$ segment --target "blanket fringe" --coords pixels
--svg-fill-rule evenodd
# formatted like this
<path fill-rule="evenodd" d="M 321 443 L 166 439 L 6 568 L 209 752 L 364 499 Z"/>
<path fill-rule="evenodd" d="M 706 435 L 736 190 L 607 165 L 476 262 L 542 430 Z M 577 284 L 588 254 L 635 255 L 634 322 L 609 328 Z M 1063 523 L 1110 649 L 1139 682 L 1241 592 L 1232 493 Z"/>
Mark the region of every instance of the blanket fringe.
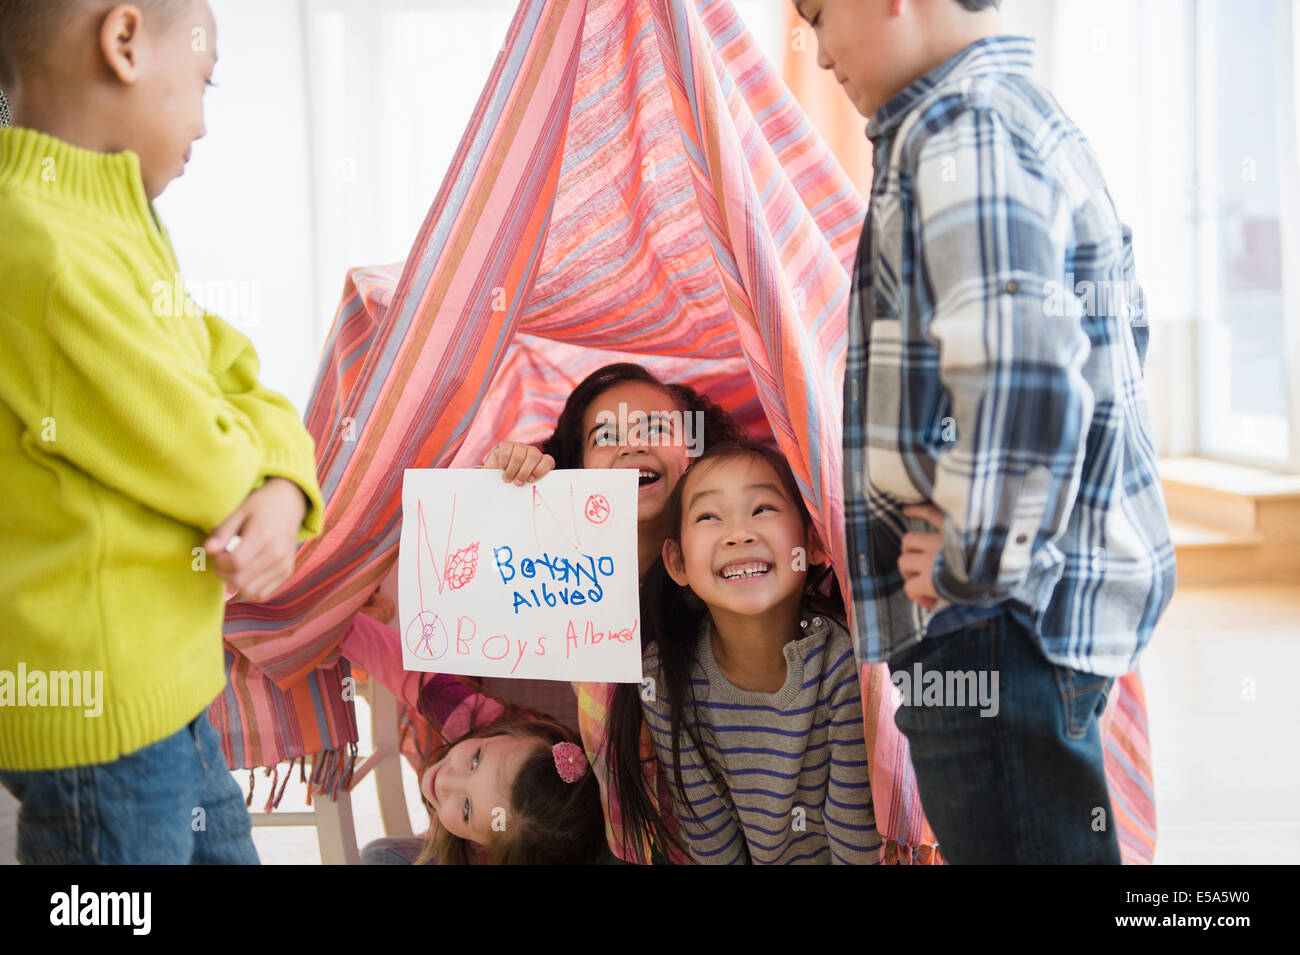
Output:
<path fill-rule="evenodd" d="M 262 769 L 263 777 L 271 780 L 263 811 L 268 813 L 278 808 L 294 776 L 295 762 L 298 769 L 298 779 L 306 788 L 306 806 L 311 807 L 313 799 L 322 795 L 331 800 L 337 800 L 340 793 L 350 789 L 359 757 L 357 743 L 347 743 L 344 747 L 327 749 L 314 754 L 300 756 L 289 760 L 284 764 L 249 769 L 248 793 L 244 804 L 251 808 L 255 793 L 257 768 Z M 312 767 L 309 776 L 307 766 L 309 761 Z"/>
<path fill-rule="evenodd" d="M 263 812 L 269 813 L 272 811 L 278 783 L 279 779 L 277 766 L 264 768 L 264 776 L 271 776 L 272 780 L 269 793 L 264 807 Z"/>
<path fill-rule="evenodd" d="M 272 805 L 273 809 L 278 807 L 289 784 L 292 778 L 293 772 L 294 761 L 291 760 L 285 774 L 284 780 L 281 784 L 279 791 L 275 796 Z M 300 756 L 298 762 L 303 761 Z"/>
<path fill-rule="evenodd" d="M 350 789 L 358 754 L 357 742 L 349 742 L 344 747 L 323 750 L 312 757 L 313 766 L 308 793 L 308 804 L 314 795 L 324 795 L 333 800 L 337 800 L 339 793 Z"/>
<path fill-rule="evenodd" d="M 881 853 L 881 865 L 939 865 L 946 864 L 938 845 L 925 844 L 921 845 L 906 845 L 894 840 L 886 840 Z"/>

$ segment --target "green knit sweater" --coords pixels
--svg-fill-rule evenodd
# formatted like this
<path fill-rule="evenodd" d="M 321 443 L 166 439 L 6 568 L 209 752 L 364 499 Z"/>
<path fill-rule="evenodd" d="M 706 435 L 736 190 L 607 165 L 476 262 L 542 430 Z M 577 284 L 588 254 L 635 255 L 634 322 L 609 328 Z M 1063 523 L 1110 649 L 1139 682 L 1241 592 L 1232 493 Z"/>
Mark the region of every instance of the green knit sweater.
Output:
<path fill-rule="evenodd" d="M 208 533 L 270 476 L 283 476 L 300 486 L 311 502 L 299 539 L 319 533 L 323 509 L 316 477 L 313 443 L 289 401 L 257 383 L 258 360 L 247 338 L 176 291 L 179 269 L 169 241 L 146 197 L 135 153 L 94 153 L 26 129 L 0 129 L 0 610 L 0 769 L 50 769 L 111 761 L 174 733 L 203 711 L 224 685 L 221 631 L 224 587 L 200 548 Z"/>

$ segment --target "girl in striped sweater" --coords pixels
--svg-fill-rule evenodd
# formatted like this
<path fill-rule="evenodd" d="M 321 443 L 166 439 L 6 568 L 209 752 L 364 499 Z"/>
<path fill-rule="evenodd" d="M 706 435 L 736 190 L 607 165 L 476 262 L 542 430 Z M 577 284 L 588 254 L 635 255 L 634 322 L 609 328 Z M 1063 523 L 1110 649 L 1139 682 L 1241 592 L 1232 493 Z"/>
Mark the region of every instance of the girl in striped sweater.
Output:
<path fill-rule="evenodd" d="M 651 834 L 660 845 L 676 843 L 696 862 L 722 864 L 877 863 L 880 849 L 870 794 L 857 670 L 851 638 L 838 615 L 843 612 L 821 592 L 826 570 L 810 575 L 807 568 L 826 560 L 789 465 L 778 452 L 749 441 L 709 447 L 686 472 L 668 501 L 670 528 L 659 564 L 644 583 L 642 606 L 645 620 L 643 710 L 657 754 L 672 781 L 676 837 L 656 817 L 625 820 Z M 620 791 L 639 784 L 635 725 L 612 726 Z M 625 801 L 624 816 L 636 801 Z"/>

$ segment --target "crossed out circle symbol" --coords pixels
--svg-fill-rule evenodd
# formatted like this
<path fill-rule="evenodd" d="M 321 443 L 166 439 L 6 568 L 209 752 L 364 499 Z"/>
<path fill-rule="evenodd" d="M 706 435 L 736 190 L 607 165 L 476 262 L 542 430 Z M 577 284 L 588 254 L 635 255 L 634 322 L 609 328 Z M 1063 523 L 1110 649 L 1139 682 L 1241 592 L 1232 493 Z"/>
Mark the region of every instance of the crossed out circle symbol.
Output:
<path fill-rule="evenodd" d="M 609 520 L 611 509 L 608 499 L 602 494 L 594 494 L 588 498 L 584 511 L 586 517 L 594 525 L 601 526 Z"/>

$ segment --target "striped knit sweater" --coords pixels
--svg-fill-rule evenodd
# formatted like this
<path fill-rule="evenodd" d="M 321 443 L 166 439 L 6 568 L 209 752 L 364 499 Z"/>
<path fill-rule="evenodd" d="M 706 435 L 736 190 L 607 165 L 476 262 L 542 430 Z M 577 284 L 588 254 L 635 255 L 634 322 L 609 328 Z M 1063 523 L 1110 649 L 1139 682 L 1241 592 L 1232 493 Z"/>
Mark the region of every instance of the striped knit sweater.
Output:
<path fill-rule="evenodd" d="M 858 678 L 851 639 L 843 624 L 828 617 L 811 617 L 803 637 L 786 644 L 787 680 L 777 693 L 750 692 L 732 685 L 722 673 L 712 654 L 711 621 L 706 616 L 692 669 L 695 706 L 686 710 L 680 745 L 683 780 L 696 816 L 677 797 L 673 808 L 693 860 L 703 864 L 878 863 L 881 844 L 876 828 L 869 783 Z M 643 652 L 643 673 L 654 678 L 657 692 L 642 704 L 655 748 L 677 795 L 673 770 L 670 711 L 655 644 Z M 707 752 L 701 755 L 685 727 L 697 724 Z"/>

